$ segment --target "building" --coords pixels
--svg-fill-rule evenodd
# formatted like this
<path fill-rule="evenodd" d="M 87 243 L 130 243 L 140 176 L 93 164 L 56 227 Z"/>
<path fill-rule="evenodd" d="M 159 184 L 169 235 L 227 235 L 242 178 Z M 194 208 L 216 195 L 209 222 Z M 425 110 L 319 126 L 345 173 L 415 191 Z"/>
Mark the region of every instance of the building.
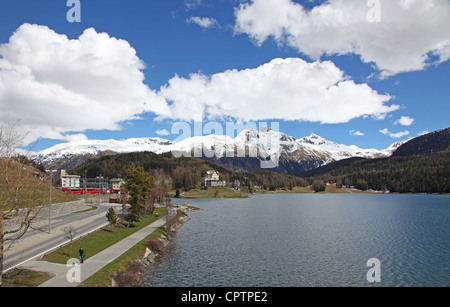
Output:
<path fill-rule="evenodd" d="M 212 170 L 211 171 L 207 171 L 205 178 L 205 184 L 206 182 L 207 181 L 218 181 L 220 180 L 220 176 L 219 172 Z"/>
<path fill-rule="evenodd" d="M 61 178 L 60 176 L 61 182 L 61 188 L 74 189 L 79 189 L 80 187 L 81 178 L 80 176 L 72 175 L 68 175 L 65 170 L 61 170 Z"/>
<path fill-rule="evenodd" d="M 65 169 L 61 169 L 60 174 L 61 189 L 62 188 L 72 189 L 76 189 L 80 188 L 81 177 L 79 176 L 73 175 L 69 175 L 67 174 Z"/>
<path fill-rule="evenodd" d="M 123 179 L 119 178 L 115 179 L 111 179 L 110 182 L 112 191 L 113 190 L 122 190 L 120 189 L 124 188 L 125 182 Z"/>
<path fill-rule="evenodd" d="M 220 176 L 219 172 L 212 170 L 208 171 L 207 172 L 204 179 L 204 183 L 206 187 L 213 187 L 211 188 L 220 187 L 226 187 L 226 181 L 220 180 Z"/>

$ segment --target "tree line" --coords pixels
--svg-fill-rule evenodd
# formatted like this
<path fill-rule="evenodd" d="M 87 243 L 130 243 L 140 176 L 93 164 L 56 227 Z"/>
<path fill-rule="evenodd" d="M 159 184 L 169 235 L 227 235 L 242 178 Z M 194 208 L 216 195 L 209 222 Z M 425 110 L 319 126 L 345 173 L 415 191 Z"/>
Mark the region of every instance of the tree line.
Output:
<path fill-rule="evenodd" d="M 257 187 L 268 189 L 292 188 L 296 186 L 304 186 L 308 184 L 306 180 L 297 176 L 290 175 L 268 171 L 263 171 L 251 173 L 245 172 L 233 172 L 224 167 L 213 162 L 192 157 L 174 157 L 171 152 L 158 155 L 151 152 L 139 152 L 135 153 L 128 153 L 109 156 L 89 160 L 69 171 L 75 175 L 86 175 L 90 178 L 101 176 L 110 178 L 125 177 L 127 170 L 132 168 L 141 167 L 148 173 L 156 178 L 164 178 L 171 181 L 171 185 L 173 189 L 182 189 L 186 191 L 201 186 L 207 171 L 212 170 L 218 171 L 220 175 L 220 179 L 229 182 L 239 180 L 241 184 L 248 187 L 249 191 Z"/>
<path fill-rule="evenodd" d="M 361 190 L 366 190 L 370 189 L 380 191 L 388 191 L 398 193 L 450 193 L 450 150 L 440 152 L 431 154 L 405 157 L 394 157 L 378 159 L 350 159 L 347 161 L 341 161 L 335 164 L 303 174 L 310 182 L 317 181 L 336 183 L 337 187 L 347 186 L 348 187 L 353 186 Z"/>

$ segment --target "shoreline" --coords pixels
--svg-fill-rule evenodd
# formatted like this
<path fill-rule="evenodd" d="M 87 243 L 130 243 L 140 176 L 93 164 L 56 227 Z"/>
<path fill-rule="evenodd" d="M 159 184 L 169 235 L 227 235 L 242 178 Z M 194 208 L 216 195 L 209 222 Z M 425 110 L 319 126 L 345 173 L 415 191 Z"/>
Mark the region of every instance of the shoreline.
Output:
<path fill-rule="evenodd" d="M 306 187 L 296 187 L 292 190 L 287 189 L 285 190 L 278 190 L 274 191 L 264 190 L 258 190 L 254 193 L 250 193 L 244 192 L 239 196 L 212 197 L 208 197 L 207 193 L 194 196 L 189 196 L 188 192 L 183 193 L 179 198 L 174 199 L 182 199 L 186 200 L 193 199 L 242 199 L 249 198 L 255 195 L 265 195 L 272 194 L 270 195 L 281 194 L 366 194 L 389 195 L 450 195 L 450 193 L 416 193 L 410 192 L 406 193 L 383 191 L 378 191 L 370 189 L 364 191 L 349 187 L 345 187 L 338 189 L 335 184 L 329 184 L 324 192 L 316 192 L 312 190 L 310 186 Z M 187 196 L 183 194 L 188 194 Z"/>
<path fill-rule="evenodd" d="M 109 287 L 114 286 L 114 281 L 118 275 L 124 272 L 128 273 L 129 269 L 135 270 L 136 266 L 134 264 L 139 263 L 139 277 L 133 284 L 121 286 L 136 286 L 140 280 L 140 276 L 146 268 L 164 254 L 162 253 L 157 253 L 146 247 L 147 241 L 153 239 L 161 240 L 164 247 L 169 244 L 181 226 L 189 220 L 188 212 L 200 209 L 187 204 L 182 205 L 172 205 L 176 212 L 172 219 L 170 232 L 167 231 L 167 215 L 162 216 L 157 220 L 108 247 L 104 250 L 99 251 L 95 254 L 85 260 L 84 268 L 91 272 L 87 275 L 83 274 L 80 282 L 71 283 L 66 280 L 67 269 L 65 264 L 36 260 L 28 262 L 19 268 L 22 271 L 30 271 L 34 275 L 43 272 L 47 272 L 51 273 L 48 277 L 38 283 L 30 284 L 31 287 L 44 287 L 48 286 L 67 287 Z M 147 236 L 142 236 L 139 232 L 143 233 L 147 232 Z M 104 264 L 100 267 L 99 265 L 102 261 Z M 139 237 L 141 237 L 139 241 L 135 241 Z M 107 252 L 111 248 L 111 253 Z M 90 261 L 91 258 L 95 260 Z"/>
<path fill-rule="evenodd" d="M 189 219 L 188 213 L 194 211 L 201 209 L 188 205 L 175 205 L 177 213 L 170 228 L 170 235 L 167 231 L 167 222 L 162 226 L 163 230 L 159 236 L 155 238 L 147 238 L 137 244 L 144 242 L 146 246 L 144 254 L 131 261 L 128 261 L 126 271 L 116 271 L 111 281 L 111 287 L 139 287 L 144 273 L 145 273 L 150 266 L 163 257 L 167 247 L 176 236 L 178 231 Z"/>

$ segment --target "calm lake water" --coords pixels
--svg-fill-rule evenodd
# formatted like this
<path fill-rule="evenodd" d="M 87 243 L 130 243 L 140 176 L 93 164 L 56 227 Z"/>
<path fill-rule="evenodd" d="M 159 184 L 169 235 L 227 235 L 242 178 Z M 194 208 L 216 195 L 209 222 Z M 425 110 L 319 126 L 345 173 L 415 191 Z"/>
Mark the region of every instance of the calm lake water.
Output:
<path fill-rule="evenodd" d="M 189 214 L 190 219 L 180 230 L 163 257 L 147 271 L 141 283 L 142 287 L 293 287 L 316 286 L 373 286 L 367 280 L 367 260 L 377 258 L 381 263 L 381 282 L 377 286 L 450 286 L 450 196 L 432 195 L 323 194 L 279 194 L 275 195 L 258 195 L 247 199 L 189 200 L 189 203 L 203 209 Z"/>

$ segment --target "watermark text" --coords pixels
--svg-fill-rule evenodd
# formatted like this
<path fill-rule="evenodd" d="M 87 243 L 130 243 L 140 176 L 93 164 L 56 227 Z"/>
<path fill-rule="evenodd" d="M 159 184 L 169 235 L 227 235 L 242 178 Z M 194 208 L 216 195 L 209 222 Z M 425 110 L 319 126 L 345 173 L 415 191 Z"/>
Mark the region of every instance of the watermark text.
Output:
<path fill-rule="evenodd" d="M 185 122 L 178 122 L 173 124 L 171 132 L 174 135 L 180 135 L 173 141 L 180 144 L 184 139 L 194 138 L 193 142 L 186 147 L 178 148 L 171 153 L 176 157 L 183 157 L 212 158 L 216 157 L 237 158 L 257 158 L 260 160 L 262 169 L 270 169 L 278 167 L 279 163 L 280 150 L 279 127 L 279 122 L 271 122 L 269 126 L 267 122 L 258 123 L 250 122 L 245 124 L 241 123 L 229 122 L 225 123 L 225 129 L 221 123 L 215 122 L 195 122 L 192 124 Z M 237 144 L 233 141 L 235 134 L 245 130 L 250 134 L 243 138 L 241 143 Z M 195 137 L 207 136 L 215 134 L 215 138 L 208 138 L 208 142 L 202 142 L 206 139 L 197 139 L 203 143 L 199 144 L 195 143 Z M 259 131 L 256 137 L 250 133 Z"/>
<path fill-rule="evenodd" d="M 81 21 L 81 4 L 80 0 L 68 0 L 66 6 L 70 8 L 66 16 L 68 22 L 73 23 L 75 22 L 80 23 Z"/>

